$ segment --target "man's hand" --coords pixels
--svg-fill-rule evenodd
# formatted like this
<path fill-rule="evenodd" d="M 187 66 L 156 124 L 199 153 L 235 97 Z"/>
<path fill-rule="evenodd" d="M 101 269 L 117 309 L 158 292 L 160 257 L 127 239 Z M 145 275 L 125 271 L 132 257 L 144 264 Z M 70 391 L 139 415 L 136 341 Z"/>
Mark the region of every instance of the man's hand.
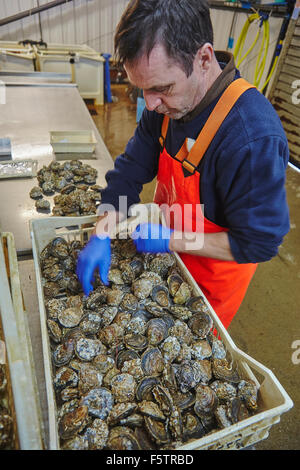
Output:
<path fill-rule="evenodd" d="M 83 288 L 84 293 L 87 297 L 93 289 L 92 283 L 94 280 L 94 272 L 98 267 L 101 280 L 106 285 L 108 285 L 108 276 L 111 260 L 111 241 L 109 237 L 104 235 L 101 238 L 93 234 L 85 247 L 80 253 L 78 258 L 76 272 L 78 278 Z"/>
<path fill-rule="evenodd" d="M 171 235 L 173 230 L 167 227 L 157 224 L 144 223 L 137 226 L 135 230 L 131 236 L 135 244 L 137 251 L 142 252 L 157 253 L 161 253 L 170 252 L 169 244 Z"/>

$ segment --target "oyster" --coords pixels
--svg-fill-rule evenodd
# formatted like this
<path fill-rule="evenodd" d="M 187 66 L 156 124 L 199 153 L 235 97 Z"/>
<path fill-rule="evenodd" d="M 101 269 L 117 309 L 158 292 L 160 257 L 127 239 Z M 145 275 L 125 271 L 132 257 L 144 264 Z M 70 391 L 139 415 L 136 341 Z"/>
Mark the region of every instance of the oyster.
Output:
<path fill-rule="evenodd" d="M 110 450 L 141 450 L 139 443 L 133 431 L 129 427 L 123 426 L 116 426 L 110 430 L 109 437 L 107 443 L 107 448 Z"/>
<path fill-rule="evenodd" d="M 228 382 L 219 380 L 216 380 L 209 385 L 213 389 L 217 396 L 219 400 L 230 400 L 236 397 L 237 395 L 237 391 L 236 387 L 232 384 Z"/>
<path fill-rule="evenodd" d="M 171 296 L 174 297 L 180 286 L 183 282 L 183 279 L 177 274 L 171 274 L 167 279 L 167 283 L 169 290 Z"/>
<path fill-rule="evenodd" d="M 207 338 L 206 337 L 212 328 L 213 327 L 213 323 L 212 319 L 210 315 L 205 313 L 196 313 L 190 318 L 188 322 L 188 326 L 190 327 L 191 331 L 201 339 Z"/>
<path fill-rule="evenodd" d="M 13 432 L 13 419 L 10 414 L 7 408 L 1 405 L 0 406 L 0 449 L 4 449 L 10 446 L 12 440 Z"/>
<path fill-rule="evenodd" d="M 191 389 L 196 387 L 199 382 L 200 382 L 201 378 L 201 373 L 199 369 L 198 362 L 186 360 L 181 363 L 176 372 L 176 376 L 179 387 L 182 393 L 185 393 Z"/>
<path fill-rule="evenodd" d="M 57 391 L 59 391 L 67 387 L 77 387 L 78 383 L 78 376 L 76 372 L 71 368 L 69 367 L 63 366 L 57 370 L 54 378 L 53 381 L 54 386 Z"/>
<path fill-rule="evenodd" d="M 186 413 L 183 418 L 183 436 L 184 440 L 188 440 L 192 438 L 201 438 L 206 432 L 199 418 L 193 414 L 191 413 Z"/>
<path fill-rule="evenodd" d="M 86 313 L 86 311 L 83 315 L 79 325 L 81 330 L 82 330 L 85 335 L 90 335 L 97 334 L 99 331 L 102 324 L 102 318 L 100 314 L 93 311 Z"/>
<path fill-rule="evenodd" d="M 157 377 L 153 377 L 149 376 L 144 378 L 138 383 L 138 384 L 136 388 L 136 397 L 138 401 L 147 400 L 151 400 L 153 399 L 152 390 L 154 386 L 159 384 L 159 381 Z"/>
<path fill-rule="evenodd" d="M 114 405 L 109 414 L 107 420 L 108 424 L 113 426 L 114 425 L 118 424 L 119 422 L 135 412 L 137 408 L 137 404 L 133 402 L 122 402 Z"/>
<path fill-rule="evenodd" d="M 42 211 L 49 212 L 50 210 L 50 202 L 48 200 L 42 199 L 40 199 L 36 201 L 35 206 L 38 211 Z"/>
<path fill-rule="evenodd" d="M 196 399 L 195 403 L 194 408 L 195 413 L 201 418 L 206 415 L 213 414 L 219 404 L 218 398 L 213 390 L 207 385 L 203 385 L 199 384 L 196 389 Z"/>
<path fill-rule="evenodd" d="M 191 295 L 191 290 L 189 286 L 186 282 L 182 282 L 179 287 L 174 296 L 173 297 L 173 302 L 176 304 L 182 305 L 184 304 L 190 299 Z"/>
<path fill-rule="evenodd" d="M 30 192 L 30 196 L 32 199 L 36 199 L 44 197 L 43 196 L 43 192 L 42 194 L 41 188 L 40 188 L 36 186 L 32 188 Z"/>
<path fill-rule="evenodd" d="M 49 245 L 50 253 L 55 257 L 56 257 L 60 259 L 64 259 L 68 257 L 69 253 L 69 247 L 68 243 L 64 238 L 60 237 L 56 237 L 51 241 Z"/>
<path fill-rule="evenodd" d="M 140 300 L 146 299 L 150 294 L 152 290 L 152 282 L 147 279 L 142 278 L 135 280 L 132 284 L 132 289 L 134 296 Z"/>
<path fill-rule="evenodd" d="M 197 296 L 195 297 L 191 297 L 186 303 L 186 307 L 191 311 L 194 313 L 209 313 L 209 310 L 202 296 Z"/>
<path fill-rule="evenodd" d="M 68 364 L 74 354 L 74 340 L 70 339 L 69 339 L 60 344 L 54 349 L 53 354 L 53 358 L 54 364 L 58 367 Z"/>
<path fill-rule="evenodd" d="M 245 402 L 246 405 L 249 410 L 255 410 L 258 408 L 257 397 L 257 389 L 256 385 L 252 380 L 248 379 L 249 380 L 241 380 L 238 384 L 238 397 Z"/>
<path fill-rule="evenodd" d="M 175 336 L 177 337 L 178 341 L 182 344 L 189 345 L 192 343 L 193 339 L 193 335 L 190 329 L 186 323 L 180 320 L 176 319 L 174 325 L 170 328 L 169 333 L 170 335 Z"/>
<path fill-rule="evenodd" d="M 164 362 L 163 357 L 159 349 L 157 348 L 151 348 L 146 350 L 143 354 L 141 358 L 141 362 L 142 368 L 145 374 L 146 375 L 153 376 L 160 375 L 164 368 Z"/>
<path fill-rule="evenodd" d="M 51 319 L 47 319 L 47 327 L 50 338 L 56 343 L 60 343 L 62 339 L 62 331 L 60 327 L 57 322 Z"/>
<path fill-rule="evenodd" d="M 97 388 L 92 388 L 89 392 L 82 396 L 80 400 L 79 405 L 86 406 L 89 414 L 94 417 L 104 420 L 106 419 L 114 404 L 114 399 L 111 391 L 102 387 Z"/>
<path fill-rule="evenodd" d="M 163 423 L 152 418 L 148 416 L 145 416 L 145 422 L 146 428 L 148 432 L 151 437 L 156 443 L 158 445 L 166 444 L 171 441 L 171 437 L 166 427 L 165 423 Z"/>
<path fill-rule="evenodd" d="M 99 388 L 102 384 L 103 376 L 95 366 L 90 364 L 91 363 L 86 364 L 82 363 L 80 367 L 79 373 L 78 388 L 80 395 L 82 395 L 94 388 Z"/>
<path fill-rule="evenodd" d="M 172 362 L 177 358 L 180 353 L 181 349 L 181 346 L 178 340 L 175 336 L 168 336 L 163 342 L 161 345 L 161 349 L 165 362 Z"/>
<path fill-rule="evenodd" d="M 91 361 L 99 354 L 103 351 L 103 346 L 100 340 L 96 340 L 89 338 L 81 338 L 76 341 L 75 349 L 75 353 L 78 358 L 84 361 Z"/>
<path fill-rule="evenodd" d="M 213 374 L 216 379 L 223 380 L 233 383 L 237 383 L 240 381 L 240 377 L 237 369 L 237 365 L 233 362 L 230 362 L 226 359 L 219 359 L 213 358 L 212 361 L 212 368 Z"/>
<path fill-rule="evenodd" d="M 119 325 L 115 323 L 113 323 L 99 330 L 98 336 L 99 340 L 103 342 L 106 346 L 111 346 L 115 345 L 119 343 L 123 337 L 123 328 Z"/>
<path fill-rule="evenodd" d="M 128 333 L 130 334 L 125 335 L 124 338 L 124 342 L 126 347 L 130 349 L 132 349 L 136 351 L 143 351 L 148 346 L 148 342 L 146 337 L 140 334 Z"/>
<path fill-rule="evenodd" d="M 161 318 L 152 318 L 147 324 L 147 328 L 146 333 L 148 340 L 149 344 L 155 346 L 159 344 L 167 337 L 168 333 L 168 327 L 165 321 Z"/>
<path fill-rule="evenodd" d="M 210 346 L 208 342 L 204 339 L 203 339 L 196 341 L 192 344 L 191 349 L 192 356 L 196 359 L 200 359 L 200 360 L 208 358 L 212 355 L 212 351 Z"/>
<path fill-rule="evenodd" d="M 87 406 L 80 406 L 73 411 L 72 411 L 63 415 L 58 424 L 58 428 L 59 434 L 62 439 L 69 439 L 74 436 L 85 428 L 88 423 L 88 410 Z"/>
<path fill-rule="evenodd" d="M 132 402 L 135 396 L 136 384 L 135 380 L 133 376 L 127 373 L 123 373 L 117 375 L 112 378 L 111 383 L 111 389 L 114 397 L 117 402 Z"/>
<path fill-rule="evenodd" d="M 132 375 L 137 380 L 141 380 L 139 379 L 143 378 L 144 374 L 143 370 L 141 366 L 141 360 L 142 359 L 138 358 L 137 359 L 133 359 L 125 362 L 121 370 L 122 373 L 128 373 Z"/>
<path fill-rule="evenodd" d="M 168 310 L 173 316 L 182 321 L 185 321 L 192 317 L 192 312 L 187 309 L 188 308 L 182 305 L 171 305 Z"/>
<path fill-rule="evenodd" d="M 151 294 L 152 300 L 162 307 L 168 307 L 170 302 L 168 289 L 165 286 L 161 285 L 154 285 L 151 291 Z"/>
<path fill-rule="evenodd" d="M 95 419 L 92 424 L 92 426 L 87 428 L 85 432 L 84 436 L 87 440 L 89 450 L 100 450 L 104 448 L 106 444 L 108 439 L 109 431 L 107 424 L 103 420 L 99 419 Z"/>
<path fill-rule="evenodd" d="M 66 328 L 72 328 L 78 326 L 81 320 L 83 315 L 83 311 L 81 306 L 79 307 L 70 307 L 58 313 L 58 320 L 61 325 L 62 326 Z"/>
<path fill-rule="evenodd" d="M 153 386 L 152 391 L 153 398 L 155 401 L 159 406 L 159 407 L 167 416 L 170 415 L 172 407 L 173 407 L 173 400 L 171 395 L 169 391 L 166 387 L 159 384 L 157 384 Z"/>
<path fill-rule="evenodd" d="M 139 356 L 137 352 L 132 349 L 121 350 L 117 355 L 116 362 L 117 368 L 121 370 L 123 366 L 126 361 L 130 361 L 135 359 L 139 359 Z"/>
<path fill-rule="evenodd" d="M 95 356 L 95 357 L 92 362 L 92 363 L 97 369 L 101 374 L 106 374 L 115 364 L 115 362 L 113 358 L 104 353 L 102 353 Z"/>
<path fill-rule="evenodd" d="M 138 408 L 141 413 L 145 416 L 151 417 L 155 420 L 159 421 L 164 422 L 166 419 L 165 415 L 162 412 L 157 404 L 152 401 L 148 401 L 144 400 L 138 404 Z"/>

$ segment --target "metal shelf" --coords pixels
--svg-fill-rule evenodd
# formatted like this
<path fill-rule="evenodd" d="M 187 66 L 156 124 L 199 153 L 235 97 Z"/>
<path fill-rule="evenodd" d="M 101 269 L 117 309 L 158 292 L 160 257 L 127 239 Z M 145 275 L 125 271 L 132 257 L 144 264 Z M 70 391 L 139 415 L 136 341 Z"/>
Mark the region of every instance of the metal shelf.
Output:
<path fill-rule="evenodd" d="M 290 8 L 290 4 L 288 3 L 285 5 L 279 5 L 273 4 L 271 5 L 267 4 L 244 2 L 223 2 L 219 1 L 209 0 L 209 6 L 214 9 L 229 10 L 236 12 L 242 12 L 246 13 L 251 11 L 251 7 L 256 10 L 268 13 L 272 12 L 272 16 L 277 17 L 285 17 L 288 12 Z M 247 6 L 244 5 L 247 3 Z"/>

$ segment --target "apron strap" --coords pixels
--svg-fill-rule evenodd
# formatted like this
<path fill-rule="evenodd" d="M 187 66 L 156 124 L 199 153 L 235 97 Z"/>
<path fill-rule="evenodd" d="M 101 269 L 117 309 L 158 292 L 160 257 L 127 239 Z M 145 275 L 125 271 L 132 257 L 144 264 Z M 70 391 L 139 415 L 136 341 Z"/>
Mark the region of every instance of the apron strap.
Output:
<path fill-rule="evenodd" d="M 242 78 L 233 81 L 226 89 L 222 95 L 211 113 L 190 152 L 184 151 L 186 148 L 186 141 L 176 156 L 176 158 L 182 162 L 183 167 L 191 173 L 194 173 L 206 151 L 221 125 L 241 95 L 247 90 L 255 87 Z"/>
<path fill-rule="evenodd" d="M 165 115 L 163 121 L 161 131 L 161 135 L 159 139 L 160 146 L 162 151 L 165 145 L 165 141 L 168 129 L 169 123 L 169 117 Z"/>

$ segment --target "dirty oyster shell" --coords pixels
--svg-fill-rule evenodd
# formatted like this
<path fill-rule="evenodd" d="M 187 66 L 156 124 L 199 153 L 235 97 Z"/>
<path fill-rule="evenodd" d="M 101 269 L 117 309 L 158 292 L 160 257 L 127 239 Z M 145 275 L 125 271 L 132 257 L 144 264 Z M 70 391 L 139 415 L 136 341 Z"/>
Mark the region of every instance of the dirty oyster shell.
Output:
<path fill-rule="evenodd" d="M 106 447 L 110 450 L 141 450 L 138 440 L 136 436 L 132 430 L 128 427 L 124 426 L 116 426 L 110 430 L 110 432 Z"/>
<path fill-rule="evenodd" d="M 104 420 L 106 419 L 114 404 L 114 400 L 113 395 L 111 391 L 103 387 L 93 388 L 89 392 L 82 396 L 80 400 L 79 405 L 87 407 L 88 414 L 94 417 Z"/>
<path fill-rule="evenodd" d="M 111 381 L 111 389 L 116 402 L 132 402 L 135 396 L 136 384 L 134 377 L 131 374 L 125 373 L 119 374 L 113 377 Z"/>
<path fill-rule="evenodd" d="M 164 368 L 164 360 L 162 355 L 159 349 L 157 348 L 150 348 L 145 351 L 141 357 L 141 365 L 145 375 L 153 376 L 160 375 Z"/>
<path fill-rule="evenodd" d="M 189 328 L 190 326 L 191 331 L 201 339 L 205 339 L 208 334 L 212 328 L 213 326 L 213 321 L 210 315 L 202 312 L 203 313 L 199 313 L 193 314 L 193 316 L 189 319 L 188 324 Z"/>
<path fill-rule="evenodd" d="M 68 413 L 64 414 L 58 424 L 58 428 L 59 434 L 62 439 L 69 439 L 74 436 L 85 428 L 88 423 L 88 407 L 83 405 L 75 409 L 75 410 Z"/>

